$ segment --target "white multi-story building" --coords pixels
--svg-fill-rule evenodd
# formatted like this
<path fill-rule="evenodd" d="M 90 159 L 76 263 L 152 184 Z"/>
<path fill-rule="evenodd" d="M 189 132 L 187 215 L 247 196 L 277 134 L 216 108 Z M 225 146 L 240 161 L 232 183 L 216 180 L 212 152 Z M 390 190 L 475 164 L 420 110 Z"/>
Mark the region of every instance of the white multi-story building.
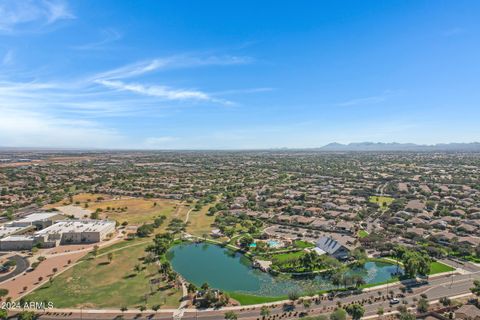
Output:
<path fill-rule="evenodd" d="M 72 244 L 93 243 L 102 241 L 109 235 L 115 232 L 116 221 L 104 220 L 61 220 L 46 228 L 36 232 L 32 235 L 24 236 L 8 236 L 0 240 L 0 250 L 21 250 L 30 249 L 34 246 L 38 245 L 41 247 L 54 247 L 60 244 Z"/>
<path fill-rule="evenodd" d="M 35 240 L 33 236 L 17 235 L 12 235 L 6 237 L 2 239 L 0 239 L 0 250 L 5 250 L 3 251 L 12 250 L 31 250 L 34 245 Z"/>
<path fill-rule="evenodd" d="M 71 244 L 92 243 L 99 242 L 105 239 L 107 235 L 112 234 L 115 230 L 116 221 L 104 220 L 62 220 L 51 226 L 37 232 L 34 235 L 36 242 L 41 244 L 43 246 L 48 247 L 55 246 L 59 244 Z"/>
<path fill-rule="evenodd" d="M 44 212 L 40 213 L 34 213 L 27 216 L 21 219 L 12 222 L 8 224 L 8 226 L 17 227 L 25 227 L 34 226 L 38 228 L 38 229 L 42 229 L 52 225 L 56 221 L 65 217 L 60 214 L 53 212 Z"/>

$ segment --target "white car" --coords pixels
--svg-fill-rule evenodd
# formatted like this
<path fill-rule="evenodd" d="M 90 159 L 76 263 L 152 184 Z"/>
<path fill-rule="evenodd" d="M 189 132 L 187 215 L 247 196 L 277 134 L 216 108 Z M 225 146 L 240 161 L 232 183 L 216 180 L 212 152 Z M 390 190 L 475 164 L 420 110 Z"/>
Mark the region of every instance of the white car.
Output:
<path fill-rule="evenodd" d="M 400 303 L 400 300 L 396 299 L 392 299 L 388 302 L 392 305 Z"/>

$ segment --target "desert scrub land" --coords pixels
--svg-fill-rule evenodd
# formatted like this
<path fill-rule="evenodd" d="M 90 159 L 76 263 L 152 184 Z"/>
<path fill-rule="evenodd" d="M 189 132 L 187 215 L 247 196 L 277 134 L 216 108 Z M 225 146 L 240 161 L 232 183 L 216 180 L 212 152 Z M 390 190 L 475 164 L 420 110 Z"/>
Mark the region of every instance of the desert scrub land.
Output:
<path fill-rule="evenodd" d="M 151 223 L 157 217 L 162 215 L 167 217 L 166 224 L 173 218 L 185 219 L 184 218 L 189 208 L 178 201 L 173 200 L 157 199 L 134 198 L 128 197 L 116 197 L 100 194 L 96 194 L 82 193 L 63 200 L 59 202 L 45 206 L 45 209 L 50 209 L 68 204 L 71 204 L 93 212 L 98 211 L 98 218 L 115 220 L 120 224 L 125 222 L 131 225 L 141 225 L 145 223 Z M 158 231 L 164 231 L 162 228 Z"/>

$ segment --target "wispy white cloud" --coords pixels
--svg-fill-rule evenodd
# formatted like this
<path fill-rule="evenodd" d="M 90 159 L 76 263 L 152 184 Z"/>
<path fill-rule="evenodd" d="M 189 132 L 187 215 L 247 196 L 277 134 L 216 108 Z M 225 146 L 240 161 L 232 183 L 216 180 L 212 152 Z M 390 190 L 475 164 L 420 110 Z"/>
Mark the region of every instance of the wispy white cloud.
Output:
<path fill-rule="evenodd" d="M 383 102 L 387 100 L 392 96 L 395 95 L 393 91 L 388 90 L 381 94 L 372 96 L 356 98 L 344 101 L 337 104 L 339 106 L 345 107 L 350 106 L 368 105 L 375 104 Z"/>
<path fill-rule="evenodd" d="M 257 88 L 253 88 L 239 89 L 225 90 L 223 91 L 215 92 L 215 95 L 229 95 L 242 94 L 257 93 L 270 92 L 275 90 L 275 88 L 265 87 L 261 87 Z"/>
<path fill-rule="evenodd" d="M 69 19 L 73 19 L 76 17 L 70 11 L 65 1 L 50 1 L 44 0 L 43 3 L 45 5 L 46 11 L 45 9 L 46 15 L 47 23 L 51 24 L 59 20 Z"/>
<path fill-rule="evenodd" d="M 28 30 L 37 31 L 42 26 L 50 25 L 60 20 L 73 19 L 75 17 L 68 7 L 67 2 L 60 0 L 41 0 L 37 1 L 31 0 L 20 1 L 16 0 L 4 0 L 0 2 L 0 32 L 9 33 L 17 31 L 24 31 Z"/>
<path fill-rule="evenodd" d="M 86 83 L 64 82 L 51 83 L 29 82 L 5 82 L 0 82 L 0 112 L 5 108 L 14 107 L 19 110 L 34 111 L 41 111 L 47 113 L 66 113 L 80 117 L 128 116 L 134 113 L 140 113 L 153 110 L 153 108 L 160 108 L 159 104 L 152 101 L 143 99 L 119 96 L 113 92 L 103 89 L 99 86 L 92 86 Z"/>
<path fill-rule="evenodd" d="M 125 139 L 115 129 L 107 128 L 95 122 L 82 120 L 74 120 L 62 117 L 49 115 L 43 112 L 37 112 L 12 109 L 3 109 L 0 121 L 0 138 L 2 146 L 16 147 L 19 146 L 48 147 L 105 148 L 117 148 L 125 143 Z"/>
<path fill-rule="evenodd" d="M 28 77 L 31 81 L 20 81 L 17 72 L 3 68 L 5 72 L 0 77 L 0 145 L 7 146 L 97 147 L 102 148 L 128 147 L 159 148 L 177 145 L 179 138 L 168 136 L 153 136 L 139 143 L 133 143 L 121 135 L 119 130 L 110 127 L 105 120 L 114 117 L 138 116 L 163 117 L 180 106 L 213 104 L 232 105 L 233 102 L 219 98 L 220 94 L 205 92 L 199 89 L 183 88 L 176 88 L 166 85 L 146 84 L 143 75 L 168 68 L 247 63 L 250 59 L 207 57 L 198 58 L 174 56 L 136 63 L 101 73 L 80 76 L 75 79 L 66 79 L 60 76 L 46 78 L 44 69 L 29 71 Z M 269 91 L 266 87 L 245 91 Z M 6 62 L 11 58 L 3 56 L 0 60 Z M 153 77 L 149 77 L 149 82 L 155 81 Z M 223 93 L 228 94 L 229 89 Z"/>
<path fill-rule="evenodd" d="M 106 28 L 108 29 L 103 29 L 100 31 L 101 35 L 101 40 L 96 41 L 89 43 L 76 46 L 72 47 L 73 49 L 80 50 L 99 50 L 107 48 L 109 44 L 110 44 L 121 39 L 123 35 L 119 32 L 116 30 L 112 28 Z"/>
<path fill-rule="evenodd" d="M 11 65 L 14 61 L 14 51 L 10 49 L 8 50 L 7 50 L 3 56 L 2 60 L 1 58 L 2 63 L 1 64 L 5 66 Z"/>
<path fill-rule="evenodd" d="M 208 56 L 196 57 L 188 55 L 176 55 L 138 62 L 96 74 L 90 80 L 91 82 L 102 85 L 108 88 L 121 91 L 126 91 L 142 95 L 173 101 L 184 101 L 188 100 L 212 102 L 224 105 L 233 105 L 233 102 L 215 97 L 211 94 L 195 89 L 183 89 L 173 88 L 167 85 L 145 84 L 135 82 L 126 83 L 124 79 L 139 77 L 148 73 L 159 71 L 170 68 L 181 68 L 205 66 L 212 66 L 232 65 L 249 63 L 253 60 L 248 57 L 224 56 Z M 264 87 L 256 90 L 259 90 L 266 90 Z"/>
<path fill-rule="evenodd" d="M 238 56 L 216 56 L 196 57 L 188 55 L 173 55 L 175 56 L 164 57 L 138 62 L 94 75 L 94 79 L 104 79 L 108 80 L 129 78 L 138 76 L 164 69 L 175 68 L 182 68 L 206 66 L 222 66 L 244 64 L 250 63 L 254 60 L 250 57 Z"/>
<path fill-rule="evenodd" d="M 170 100 L 200 100 L 213 102 L 217 103 L 228 104 L 232 104 L 231 102 L 224 100 L 217 99 L 211 96 L 206 93 L 196 90 L 178 89 L 174 89 L 166 86 L 152 85 L 148 86 L 134 83 L 125 83 L 121 81 L 107 80 L 97 80 L 96 82 L 113 89 L 133 92 L 139 94 Z"/>

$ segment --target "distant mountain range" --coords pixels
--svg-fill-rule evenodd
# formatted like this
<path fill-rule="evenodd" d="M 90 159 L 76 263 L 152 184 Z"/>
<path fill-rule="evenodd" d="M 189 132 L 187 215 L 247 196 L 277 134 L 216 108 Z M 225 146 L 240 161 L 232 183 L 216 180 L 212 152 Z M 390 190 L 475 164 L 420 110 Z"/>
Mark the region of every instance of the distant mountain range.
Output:
<path fill-rule="evenodd" d="M 344 144 L 334 142 L 324 146 L 315 148 L 288 148 L 266 149 L 258 149 L 263 150 L 307 151 L 342 152 L 366 152 L 370 151 L 377 152 L 399 151 L 410 152 L 480 152 L 480 142 L 464 143 L 451 143 L 427 145 L 408 143 L 402 143 L 364 142 Z M 52 153 L 91 153 L 133 151 L 162 151 L 161 149 L 157 150 L 125 149 L 97 149 L 53 148 L 43 147 L 45 148 L 33 147 L 4 147 L 0 146 L 0 152 L 29 152 Z M 217 150 L 213 149 L 209 150 L 192 150 L 169 150 L 172 151 L 228 151 L 230 150 Z M 230 149 L 239 151 L 244 150 L 252 151 L 257 149 Z"/>
<path fill-rule="evenodd" d="M 480 142 L 466 143 L 452 143 L 444 144 L 422 145 L 411 143 L 384 143 L 366 142 L 343 144 L 334 142 L 319 148 L 320 151 L 337 151 L 339 152 L 344 151 L 348 152 L 349 151 L 469 151 L 480 152 Z"/>

